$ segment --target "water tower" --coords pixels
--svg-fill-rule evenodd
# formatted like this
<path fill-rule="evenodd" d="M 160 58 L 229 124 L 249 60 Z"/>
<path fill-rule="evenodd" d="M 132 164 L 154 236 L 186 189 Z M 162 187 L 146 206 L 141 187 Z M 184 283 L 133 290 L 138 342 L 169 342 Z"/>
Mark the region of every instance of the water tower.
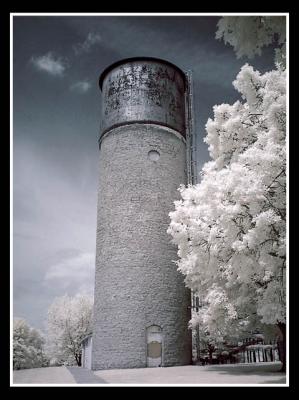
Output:
<path fill-rule="evenodd" d="M 184 286 L 183 276 L 177 270 L 173 260 L 177 260 L 177 248 L 170 243 L 171 238 L 166 232 L 170 220 L 168 214 L 174 208 L 173 201 L 179 198 L 178 187 L 187 180 L 186 145 L 186 111 L 187 81 L 185 73 L 172 63 L 159 59 L 141 57 L 125 59 L 111 65 L 101 74 L 99 83 L 102 91 L 102 120 L 99 144 L 99 172 L 96 259 L 94 319 L 92 355 L 92 369 L 129 368 L 183 365 L 191 363 L 191 332 L 187 328 L 190 317 L 190 291 Z"/>

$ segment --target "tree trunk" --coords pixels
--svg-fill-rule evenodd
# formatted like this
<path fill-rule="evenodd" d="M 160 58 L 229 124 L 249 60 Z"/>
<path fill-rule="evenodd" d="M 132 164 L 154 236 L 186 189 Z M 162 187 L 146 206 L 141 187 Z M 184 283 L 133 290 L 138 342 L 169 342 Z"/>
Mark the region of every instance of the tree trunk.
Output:
<path fill-rule="evenodd" d="M 199 331 L 199 327 L 197 324 L 196 329 L 196 356 L 198 362 L 200 359 L 200 338 Z"/>
<path fill-rule="evenodd" d="M 211 365 L 213 360 L 212 356 L 213 350 L 209 350 L 208 353 L 209 351 L 209 362 Z"/>
<path fill-rule="evenodd" d="M 279 322 L 277 325 L 280 331 L 281 335 L 281 337 L 277 343 L 278 347 L 279 356 L 280 360 L 282 363 L 282 367 L 280 371 L 281 372 L 286 372 L 286 324 L 284 323 Z"/>
<path fill-rule="evenodd" d="M 209 362 L 211 364 L 213 363 L 213 359 L 212 354 L 213 356 L 213 351 L 215 350 L 214 346 L 208 345 Z"/>
<path fill-rule="evenodd" d="M 81 353 L 78 354 L 77 352 L 75 355 L 76 363 L 77 361 L 77 366 L 81 366 Z"/>

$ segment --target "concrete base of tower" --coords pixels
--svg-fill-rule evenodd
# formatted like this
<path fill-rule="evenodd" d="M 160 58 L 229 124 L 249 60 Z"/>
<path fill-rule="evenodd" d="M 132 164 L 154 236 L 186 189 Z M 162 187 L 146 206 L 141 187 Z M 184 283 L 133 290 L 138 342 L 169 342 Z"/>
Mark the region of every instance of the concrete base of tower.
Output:
<path fill-rule="evenodd" d="M 116 363 L 103 363 L 105 364 L 99 363 L 95 363 L 97 364 L 92 365 L 92 370 L 99 370 L 118 369 L 130 369 L 141 368 L 145 368 L 148 366 L 145 364 L 125 363 L 120 363 L 122 364 Z"/>
<path fill-rule="evenodd" d="M 96 371 L 98 370 L 119 369 L 129 369 L 148 368 L 154 368 L 149 366 L 148 367 L 147 363 L 103 363 L 105 364 L 99 363 L 94 363 L 96 364 L 92 365 L 92 370 Z M 180 362 L 166 363 L 156 367 L 171 367 L 188 365 L 192 365 L 191 359 L 190 361 Z"/>
<path fill-rule="evenodd" d="M 159 351 L 159 345 L 157 341 L 152 341 L 143 347 L 138 349 L 127 351 L 119 352 L 119 348 L 115 348 L 114 350 L 98 352 L 95 347 L 93 350 L 92 370 L 122 369 L 126 369 L 160 367 L 170 367 L 188 365 L 192 365 L 192 360 L 191 347 L 185 345 L 183 352 L 178 343 L 178 348 L 168 352 L 165 348 L 161 347 L 161 351 Z"/>

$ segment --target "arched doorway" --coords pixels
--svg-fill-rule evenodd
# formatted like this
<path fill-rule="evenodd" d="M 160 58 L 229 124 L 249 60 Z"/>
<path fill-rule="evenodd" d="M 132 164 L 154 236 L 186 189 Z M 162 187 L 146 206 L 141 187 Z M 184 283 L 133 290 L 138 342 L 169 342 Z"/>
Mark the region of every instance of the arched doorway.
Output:
<path fill-rule="evenodd" d="M 162 331 L 161 327 L 156 325 L 153 325 L 147 328 L 147 367 L 158 367 L 162 366 Z"/>

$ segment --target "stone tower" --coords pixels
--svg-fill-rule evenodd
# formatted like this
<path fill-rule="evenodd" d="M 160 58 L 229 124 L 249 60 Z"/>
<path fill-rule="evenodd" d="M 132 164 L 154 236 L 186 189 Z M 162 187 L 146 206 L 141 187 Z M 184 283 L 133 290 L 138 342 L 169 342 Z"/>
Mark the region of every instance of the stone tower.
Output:
<path fill-rule="evenodd" d="M 186 183 L 185 103 L 186 97 L 186 76 L 178 67 L 164 60 L 140 57 L 122 60 L 110 66 L 101 74 L 99 83 L 102 91 L 102 123 L 99 144 L 100 149 L 95 288 L 94 321 L 92 357 L 92 369 L 129 368 L 182 365 L 191 363 L 191 333 L 187 328 L 190 317 L 190 292 L 185 287 L 182 276 L 177 270 L 173 260 L 177 260 L 176 247 L 170 243 L 171 238 L 166 232 L 170 220 L 168 214 L 174 208 L 173 201 L 179 197 L 177 189 L 181 183 Z"/>

